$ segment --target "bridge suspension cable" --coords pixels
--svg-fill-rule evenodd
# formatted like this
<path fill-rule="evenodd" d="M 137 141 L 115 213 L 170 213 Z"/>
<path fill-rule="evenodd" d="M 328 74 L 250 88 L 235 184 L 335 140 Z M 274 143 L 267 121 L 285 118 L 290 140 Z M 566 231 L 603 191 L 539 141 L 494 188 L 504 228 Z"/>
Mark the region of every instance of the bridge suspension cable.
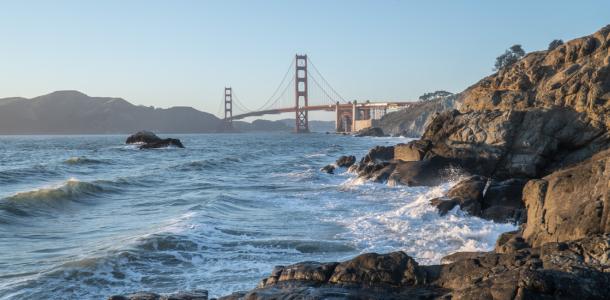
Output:
<path fill-rule="evenodd" d="M 311 59 L 310 57 L 309 59 L 309 63 L 313 68 L 315 72 L 319 75 L 322 80 L 339 99 L 341 99 L 342 102 L 346 103 L 349 102 L 345 100 L 332 86 L 324 77 L 321 73 L 317 68 Z M 320 88 L 324 90 L 321 86 Z M 315 83 L 315 78 L 314 81 Z"/>

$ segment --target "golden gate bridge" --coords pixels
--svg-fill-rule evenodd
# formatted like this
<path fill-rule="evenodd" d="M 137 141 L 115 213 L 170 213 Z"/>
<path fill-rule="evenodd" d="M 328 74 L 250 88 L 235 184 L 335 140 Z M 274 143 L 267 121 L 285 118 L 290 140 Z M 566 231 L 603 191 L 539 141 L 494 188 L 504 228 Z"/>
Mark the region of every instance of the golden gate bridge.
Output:
<path fill-rule="evenodd" d="M 274 92 L 263 105 L 256 109 L 249 109 L 239 99 L 231 87 L 225 87 L 224 94 L 224 127 L 226 131 L 233 131 L 233 121 L 250 117 L 284 113 L 295 113 L 295 133 L 309 133 L 309 111 L 335 111 L 336 132 L 353 132 L 373 126 L 375 121 L 382 117 L 388 110 L 408 107 L 417 103 L 413 101 L 393 102 L 372 102 L 368 101 L 361 103 L 355 101 L 346 101 L 327 81 L 307 56 L 297 54 L 285 74 L 282 80 Z M 314 89 L 310 89 L 310 81 L 313 85 Z M 295 75 L 288 80 L 291 73 Z M 234 115 L 234 107 L 238 113 Z M 313 72 L 310 72 L 310 65 Z"/>

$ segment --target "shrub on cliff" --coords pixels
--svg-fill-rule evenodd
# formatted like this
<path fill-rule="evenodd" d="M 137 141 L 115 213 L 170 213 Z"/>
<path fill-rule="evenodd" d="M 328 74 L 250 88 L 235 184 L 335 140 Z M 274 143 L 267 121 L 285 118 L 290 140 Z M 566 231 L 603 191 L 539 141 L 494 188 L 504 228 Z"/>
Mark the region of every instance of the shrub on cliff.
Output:
<path fill-rule="evenodd" d="M 425 93 L 423 95 L 419 96 L 419 100 L 422 101 L 427 101 L 436 99 L 443 98 L 453 95 L 453 93 L 443 90 L 437 90 L 437 91 Z"/>
<path fill-rule="evenodd" d="M 560 39 L 556 39 L 552 41 L 551 41 L 548 46 L 548 51 L 554 50 L 556 48 L 562 45 L 563 45 L 563 41 Z"/>
<path fill-rule="evenodd" d="M 501 69 L 511 65 L 518 61 L 524 56 L 525 56 L 525 52 L 519 44 L 515 44 L 505 51 L 505 53 L 497 57 L 494 67 L 494 71 L 497 71 Z"/>

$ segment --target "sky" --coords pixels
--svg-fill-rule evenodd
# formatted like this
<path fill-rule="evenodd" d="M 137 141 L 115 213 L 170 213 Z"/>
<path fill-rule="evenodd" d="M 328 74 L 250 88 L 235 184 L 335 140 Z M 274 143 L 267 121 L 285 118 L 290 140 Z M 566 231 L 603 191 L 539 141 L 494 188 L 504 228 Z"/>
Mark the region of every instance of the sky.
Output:
<path fill-rule="evenodd" d="M 0 0 L 0 97 L 33 97 L 59 90 L 77 90 L 92 96 L 121 97 L 135 104 L 158 107 L 189 106 L 215 114 L 219 114 L 224 86 L 232 86 L 240 101 L 250 108 L 259 107 L 271 96 L 297 53 L 306 54 L 336 91 L 348 100 L 398 101 L 415 100 L 422 93 L 442 89 L 458 93 L 491 73 L 495 58 L 512 44 L 520 43 L 526 51 L 544 50 L 552 39 L 567 40 L 593 33 L 610 22 L 610 1 L 286 1 L 152 1 L 123 0 L 87 1 L 23 1 Z M 314 114 L 313 118 L 326 119 L 328 115 Z"/>

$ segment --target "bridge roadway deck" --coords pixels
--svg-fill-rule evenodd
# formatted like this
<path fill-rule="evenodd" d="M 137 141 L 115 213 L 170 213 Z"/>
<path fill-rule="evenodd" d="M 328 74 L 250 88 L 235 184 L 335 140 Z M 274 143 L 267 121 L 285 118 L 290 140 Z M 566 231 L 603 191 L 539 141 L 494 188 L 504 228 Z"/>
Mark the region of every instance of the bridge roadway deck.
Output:
<path fill-rule="evenodd" d="M 419 102 L 411 101 L 407 101 L 403 102 L 372 102 L 356 103 L 356 107 L 359 109 L 364 109 L 368 108 L 375 109 L 391 109 L 407 107 L 413 105 L 417 105 Z M 248 117 L 259 116 L 270 114 L 278 114 L 292 112 L 296 112 L 296 107 L 285 108 L 273 109 L 250 112 L 242 114 L 234 115 L 231 119 L 236 120 L 243 119 Z M 327 105 L 314 105 L 302 107 L 301 109 L 307 111 L 335 111 L 337 104 L 329 104 Z M 354 104 L 348 103 L 338 104 L 340 109 L 352 109 Z"/>

